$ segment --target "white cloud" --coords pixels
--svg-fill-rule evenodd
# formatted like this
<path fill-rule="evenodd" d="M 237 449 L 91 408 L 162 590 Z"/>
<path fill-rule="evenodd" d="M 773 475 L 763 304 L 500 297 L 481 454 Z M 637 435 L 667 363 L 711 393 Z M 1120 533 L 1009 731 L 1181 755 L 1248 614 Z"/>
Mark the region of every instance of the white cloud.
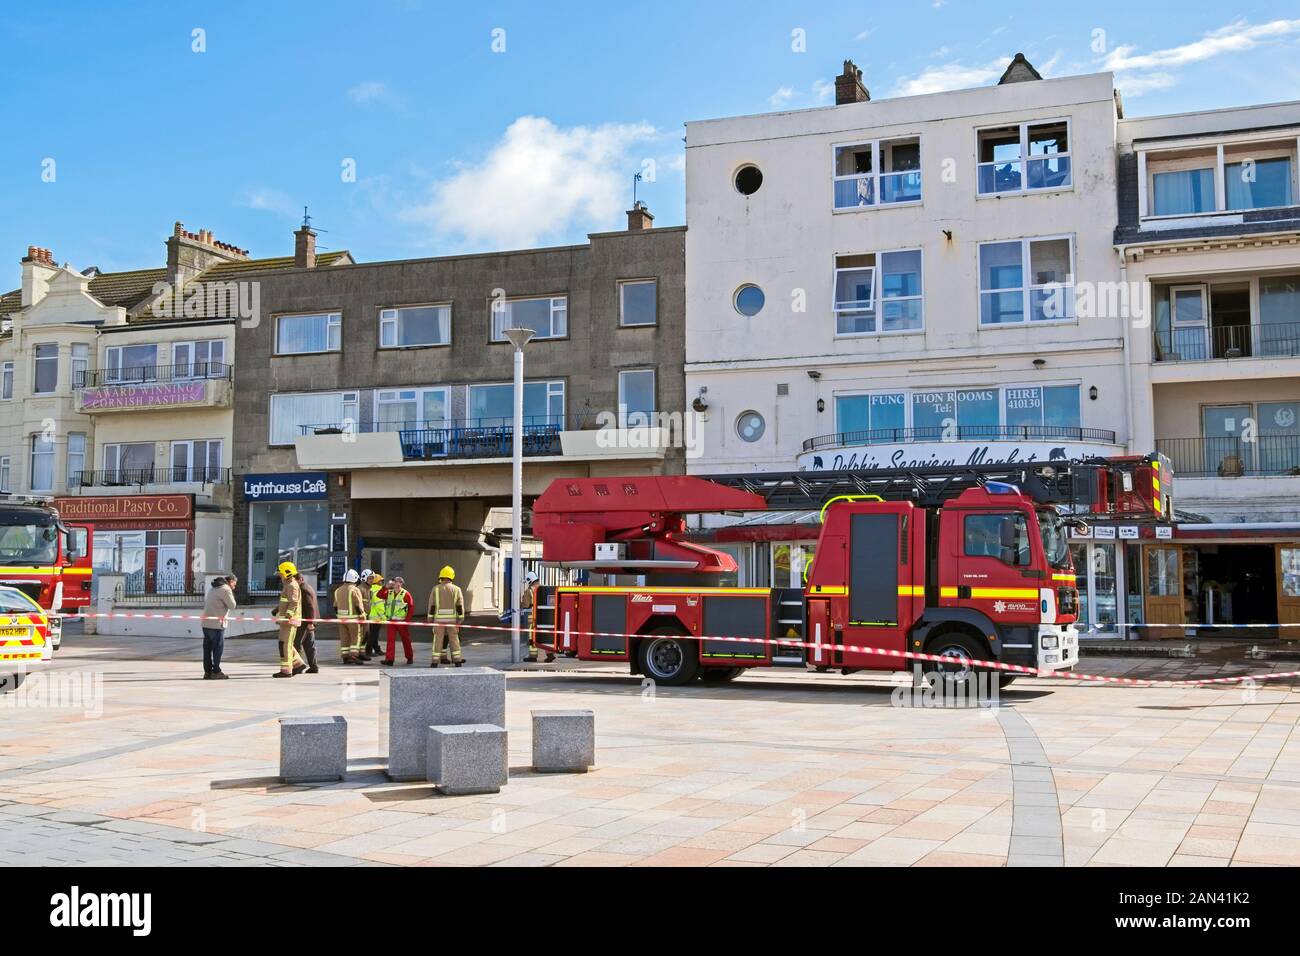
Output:
<path fill-rule="evenodd" d="M 815 80 L 812 86 L 812 92 L 817 103 L 822 104 L 829 102 L 834 98 L 835 86 L 834 82 L 823 79 Z"/>
<path fill-rule="evenodd" d="M 787 86 L 781 86 L 768 98 L 770 105 L 777 108 L 781 107 L 790 101 L 794 95 L 793 89 Z"/>
<path fill-rule="evenodd" d="M 874 32 L 874 28 L 867 28 L 855 35 L 855 40 L 860 41 L 866 39 Z"/>
<path fill-rule="evenodd" d="M 386 83 L 379 81 L 365 81 L 348 89 L 346 93 L 347 98 L 355 104 L 362 105 L 373 102 L 378 102 L 391 99 L 391 94 Z"/>
<path fill-rule="evenodd" d="M 547 237 L 560 236 L 574 228 L 586 231 L 613 227 L 629 202 L 633 172 L 639 170 L 642 158 L 631 155 L 633 145 L 653 139 L 657 131 L 649 124 L 604 124 L 592 127 L 561 128 L 545 117 L 525 116 L 515 120 L 480 162 L 461 166 L 453 174 L 433 184 L 430 200 L 403 213 L 405 219 L 426 225 L 443 238 L 456 238 L 482 248 L 518 248 L 538 245 Z"/>
<path fill-rule="evenodd" d="M 1010 57 L 1001 57 L 982 65 L 965 65 L 956 61 L 927 69 L 916 75 L 900 77 L 895 86 L 892 95 L 900 96 L 916 95 L 981 86 L 1001 76 L 1010 61 Z"/>
<path fill-rule="evenodd" d="M 1144 54 L 1138 54 L 1134 45 L 1117 46 L 1106 55 L 1101 66 L 1117 74 L 1116 83 L 1127 95 L 1136 96 L 1148 91 L 1168 88 L 1176 84 L 1178 68 L 1202 62 L 1225 54 L 1245 52 L 1269 41 L 1300 33 L 1300 19 L 1281 19 L 1253 25 L 1241 19 L 1207 33 L 1198 40 Z"/>
<path fill-rule="evenodd" d="M 288 195 L 277 190 L 266 188 L 245 189 L 236 199 L 236 205 L 253 210 L 270 212 L 281 216 L 295 216 L 299 214 L 298 206 Z"/>

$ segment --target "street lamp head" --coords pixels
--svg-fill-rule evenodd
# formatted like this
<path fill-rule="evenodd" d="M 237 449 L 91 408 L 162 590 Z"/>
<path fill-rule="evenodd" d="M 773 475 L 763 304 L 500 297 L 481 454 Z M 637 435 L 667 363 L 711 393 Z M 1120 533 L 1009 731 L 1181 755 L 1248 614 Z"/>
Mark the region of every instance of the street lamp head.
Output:
<path fill-rule="evenodd" d="M 535 334 L 534 329 L 524 328 L 508 328 L 504 330 L 504 334 L 514 346 L 518 350 L 522 350 Z"/>

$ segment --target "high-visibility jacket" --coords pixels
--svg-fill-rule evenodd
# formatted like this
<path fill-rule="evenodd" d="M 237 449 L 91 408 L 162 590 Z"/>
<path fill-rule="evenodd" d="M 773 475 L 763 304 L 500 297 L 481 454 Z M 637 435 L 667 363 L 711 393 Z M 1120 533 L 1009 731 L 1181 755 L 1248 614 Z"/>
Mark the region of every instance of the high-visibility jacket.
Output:
<path fill-rule="evenodd" d="M 282 621 L 298 626 L 302 623 L 302 598 L 300 586 L 294 578 L 286 578 L 283 583 L 279 604 L 276 609 L 275 616 Z"/>
<path fill-rule="evenodd" d="M 369 615 L 368 616 L 371 621 L 382 621 L 386 619 L 386 608 L 384 599 L 380 597 L 380 593 L 383 589 L 382 583 L 374 583 L 369 585 L 370 595 Z"/>
<path fill-rule="evenodd" d="M 365 599 L 360 588 L 355 583 L 345 582 L 337 586 L 333 597 L 338 618 L 348 622 L 364 620 L 366 615 Z"/>
<path fill-rule="evenodd" d="M 430 596 L 429 607 L 430 616 L 438 623 L 444 624 L 453 623 L 458 623 L 463 619 L 465 614 L 463 593 L 459 586 L 450 581 L 441 581 L 434 588 Z"/>
<path fill-rule="evenodd" d="M 403 587 L 388 592 L 385 607 L 385 613 L 388 620 L 393 621 L 404 621 L 408 617 L 410 607 L 413 602 L 408 592 Z"/>

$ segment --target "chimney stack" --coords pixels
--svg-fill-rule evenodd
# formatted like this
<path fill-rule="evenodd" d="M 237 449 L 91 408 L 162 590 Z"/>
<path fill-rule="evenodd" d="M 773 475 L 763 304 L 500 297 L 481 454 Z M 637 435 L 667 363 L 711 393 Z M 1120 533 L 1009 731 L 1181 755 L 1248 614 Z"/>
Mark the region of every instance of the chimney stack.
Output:
<path fill-rule="evenodd" d="M 22 269 L 21 306 L 26 307 L 32 305 L 41 300 L 48 290 L 48 283 L 57 270 L 51 251 L 43 247 L 29 246 L 25 257 L 21 261 Z"/>
<path fill-rule="evenodd" d="M 186 232 L 182 222 L 178 221 L 174 223 L 173 235 L 167 240 L 167 280 L 173 289 L 181 289 L 206 269 L 223 262 L 245 261 L 249 258 L 248 251 L 215 239 L 211 230 L 203 229 L 197 232 Z"/>
<path fill-rule="evenodd" d="M 627 211 L 628 223 L 627 227 L 629 231 L 647 230 L 651 228 L 654 218 L 643 201 L 634 202 L 633 208 Z"/>
<path fill-rule="evenodd" d="M 316 233 L 305 224 L 294 232 L 295 241 L 294 264 L 296 268 L 314 268 L 316 264 Z"/>
<path fill-rule="evenodd" d="M 844 60 L 843 65 L 843 73 L 835 78 L 835 105 L 842 105 L 852 103 L 870 101 L 869 92 L 862 82 L 862 71 L 850 60 Z"/>

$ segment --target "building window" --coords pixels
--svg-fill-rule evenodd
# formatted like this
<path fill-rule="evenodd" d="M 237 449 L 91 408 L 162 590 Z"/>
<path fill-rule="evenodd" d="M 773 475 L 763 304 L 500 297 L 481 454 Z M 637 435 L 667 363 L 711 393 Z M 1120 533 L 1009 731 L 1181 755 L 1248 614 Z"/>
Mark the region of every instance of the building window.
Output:
<path fill-rule="evenodd" d="M 511 328 L 532 328 L 537 339 L 562 338 L 567 335 L 567 296 L 503 300 L 494 300 L 492 307 L 492 341 L 507 341 L 505 330 Z"/>
<path fill-rule="evenodd" d="M 306 354 L 337 351 L 341 350 L 341 324 L 342 318 L 340 313 L 317 313 L 313 314 L 284 315 L 277 317 L 276 355 Z"/>
<path fill-rule="evenodd" d="M 9 400 L 13 399 L 14 369 L 14 362 L 6 361 L 0 368 L 0 399 Z"/>
<path fill-rule="evenodd" d="M 761 311 L 765 303 L 765 296 L 763 292 L 758 286 L 751 284 L 746 284 L 738 288 L 733 297 L 733 306 L 738 313 L 747 317 L 753 317 Z"/>
<path fill-rule="evenodd" d="M 34 366 L 33 389 L 34 394 L 48 394 L 56 391 L 58 382 L 58 358 L 59 348 L 57 344 L 39 344 L 34 346 Z"/>
<path fill-rule="evenodd" d="M 382 390 L 375 392 L 375 431 L 393 431 L 408 429 L 447 428 L 449 419 L 449 400 L 447 387 L 416 389 Z"/>
<path fill-rule="evenodd" d="M 11 460 L 10 456 L 0 456 L 0 493 L 11 493 Z"/>
<path fill-rule="evenodd" d="M 152 442 L 141 443 L 119 443 L 103 445 L 103 483 L 111 485 L 148 483 L 153 481 L 155 448 Z"/>
<path fill-rule="evenodd" d="M 280 589 L 276 568 L 281 561 L 290 560 L 302 571 L 316 572 L 319 592 L 323 592 L 329 580 L 328 571 L 330 551 L 330 509 L 327 501 L 273 501 L 249 503 L 250 541 L 248 587 L 251 594 L 276 594 Z"/>
<path fill-rule="evenodd" d="M 513 384 L 490 384 L 469 386 L 468 427 L 513 427 Z M 525 382 L 523 401 L 523 422 L 525 426 L 563 426 L 565 413 L 565 382 L 558 381 Z"/>
<path fill-rule="evenodd" d="M 85 343 L 73 343 L 71 347 L 71 367 L 72 385 L 74 389 L 83 387 L 87 384 L 86 380 L 89 369 L 89 345 Z"/>
<path fill-rule="evenodd" d="M 105 349 L 105 380 L 111 384 L 137 383 L 155 381 L 158 376 L 158 346 L 154 344 L 139 344 L 141 345 L 113 346 Z"/>
<path fill-rule="evenodd" d="M 654 326 L 657 322 L 657 281 L 653 279 L 647 280 L 627 280 L 619 283 L 620 325 L 625 326 Z"/>
<path fill-rule="evenodd" d="M 742 441 L 749 443 L 757 442 L 763 435 L 765 431 L 765 418 L 755 410 L 747 410 L 739 415 L 736 421 L 735 429 L 738 436 Z"/>
<path fill-rule="evenodd" d="M 751 164 L 746 164 L 739 168 L 734 177 L 734 188 L 743 195 L 748 196 L 756 193 L 763 183 L 763 175 L 759 168 Z"/>
<path fill-rule="evenodd" d="M 978 194 L 993 195 L 1067 188 L 1072 184 L 1068 120 L 1030 122 L 978 131 Z"/>
<path fill-rule="evenodd" d="M 620 370 L 618 380 L 619 420 L 621 427 L 638 427 L 652 424 L 656 410 L 656 374 L 654 369 Z"/>
<path fill-rule="evenodd" d="M 282 445 L 293 445 L 297 437 L 313 430 L 339 430 L 356 432 L 358 424 L 359 392 L 282 393 L 271 395 L 269 422 L 269 444 L 273 446 Z"/>
<path fill-rule="evenodd" d="M 178 379 L 193 378 L 223 377 L 226 373 L 224 340 L 216 339 L 174 343 L 172 347 L 173 377 Z"/>
<path fill-rule="evenodd" d="M 917 202 L 921 201 L 921 184 L 919 142 L 917 136 L 834 147 L 834 208 L 838 210 Z"/>
<path fill-rule="evenodd" d="M 30 488 L 31 492 L 52 492 L 54 488 L 54 441 L 40 434 L 36 434 L 31 437 Z"/>
<path fill-rule="evenodd" d="M 407 348 L 446 345 L 450 345 L 451 308 L 448 304 L 381 309 L 380 314 L 380 348 Z"/>
<path fill-rule="evenodd" d="M 1079 384 L 922 390 L 840 395 L 835 397 L 836 428 L 844 444 L 864 444 L 914 440 L 941 440 L 1052 439 L 1079 436 L 1081 417 Z"/>
<path fill-rule="evenodd" d="M 86 466 L 87 437 L 85 433 L 70 432 L 68 436 L 66 462 L 67 486 L 70 490 L 82 484 L 82 474 Z"/>
<path fill-rule="evenodd" d="M 1222 144 L 1172 145 L 1164 148 L 1138 151 L 1140 216 L 1192 216 L 1291 206 L 1296 200 L 1297 190 L 1296 169 L 1297 142 L 1294 138 Z"/>
<path fill-rule="evenodd" d="M 919 331 L 923 326 L 922 291 L 922 255 L 919 249 L 874 254 L 836 256 L 834 303 L 837 335 L 877 334 L 881 332 Z"/>
<path fill-rule="evenodd" d="M 202 482 L 207 483 L 220 481 L 220 476 L 222 465 L 222 441 L 214 438 L 209 440 L 190 440 L 172 441 L 171 446 L 171 469 L 170 482 Z"/>
<path fill-rule="evenodd" d="M 1004 242 L 981 243 L 979 247 L 980 297 L 980 325 L 987 326 L 1067 320 L 1074 318 L 1072 241 L 1071 237 L 1048 237 Z"/>

